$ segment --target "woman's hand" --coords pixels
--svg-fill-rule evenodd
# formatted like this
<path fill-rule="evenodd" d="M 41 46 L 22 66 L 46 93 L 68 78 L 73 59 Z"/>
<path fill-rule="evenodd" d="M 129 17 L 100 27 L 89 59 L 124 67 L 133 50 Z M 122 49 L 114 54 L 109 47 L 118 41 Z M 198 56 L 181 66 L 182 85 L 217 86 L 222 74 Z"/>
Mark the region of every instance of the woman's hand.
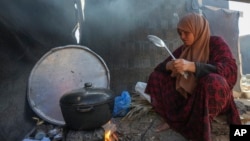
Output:
<path fill-rule="evenodd" d="M 170 70 L 172 72 L 171 75 L 173 77 L 175 77 L 178 73 L 174 66 L 174 60 L 170 61 L 166 64 L 166 70 Z"/>
<path fill-rule="evenodd" d="M 186 72 L 184 71 L 188 71 L 189 66 L 190 62 L 184 59 L 176 59 L 173 64 L 174 68 L 175 68 L 176 72 L 181 73 Z"/>
<path fill-rule="evenodd" d="M 190 61 L 183 59 L 177 59 L 175 60 L 169 61 L 166 65 L 166 69 L 169 70 L 173 71 L 172 72 L 171 76 L 172 74 L 172 76 L 176 76 L 177 73 L 182 74 L 187 71 L 191 72 L 195 72 L 195 66 L 194 62 L 190 62 Z"/>

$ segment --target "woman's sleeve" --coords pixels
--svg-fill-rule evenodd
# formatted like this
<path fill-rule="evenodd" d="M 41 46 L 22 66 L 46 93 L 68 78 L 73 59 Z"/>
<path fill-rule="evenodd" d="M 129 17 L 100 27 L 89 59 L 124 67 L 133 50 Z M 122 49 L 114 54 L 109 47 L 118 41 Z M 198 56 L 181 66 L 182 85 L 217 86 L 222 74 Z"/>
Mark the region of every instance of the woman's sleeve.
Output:
<path fill-rule="evenodd" d="M 209 64 L 199 62 L 195 62 L 195 64 L 196 72 L 194 73 L 197 78 L 203 77 L 204 76 L 210 73 L 216 73 L 217 71 L 217 70 L 216 66 Z"/>
<path fill-rule="evenodd" d="M 231 89 L 233 88 L 236 83 L 237 79 L 237 73 L 238 73 L 236 61 L 227 43 L 220 37 L 215 37 L 210 43 L 210 63 L 215 66 L 216 66 L 217 70 L 217 73 L 224 77 L 227 81 Z"/>

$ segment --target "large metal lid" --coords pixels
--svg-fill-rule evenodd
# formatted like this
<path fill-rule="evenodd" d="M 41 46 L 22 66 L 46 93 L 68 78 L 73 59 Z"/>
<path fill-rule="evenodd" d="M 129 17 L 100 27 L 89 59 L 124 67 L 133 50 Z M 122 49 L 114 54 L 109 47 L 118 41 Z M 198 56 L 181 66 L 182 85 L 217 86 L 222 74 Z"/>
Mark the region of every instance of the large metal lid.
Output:
<path fill-rule="evenodd" d="M 93 87 L 104 88 L 109 88 L 110 82 L 110 77 L 108 68 L 102 58 L 94 52 L 88 48 L 83 46 L 73 45 L 66 46 L 58 47 L 52 49 L 41 58 L 33 68 L 29 78 L 28 88 L 27 95 L 28 101 L 30 105 L 33 110 L 39 117 L 48 122 L 57 125 L 66 125 L 62 115 L 60 107 L 60 98 L 66 93 L 73 90 L 83 88 L 86 82 L 91 82 L 93 85 Z"/>

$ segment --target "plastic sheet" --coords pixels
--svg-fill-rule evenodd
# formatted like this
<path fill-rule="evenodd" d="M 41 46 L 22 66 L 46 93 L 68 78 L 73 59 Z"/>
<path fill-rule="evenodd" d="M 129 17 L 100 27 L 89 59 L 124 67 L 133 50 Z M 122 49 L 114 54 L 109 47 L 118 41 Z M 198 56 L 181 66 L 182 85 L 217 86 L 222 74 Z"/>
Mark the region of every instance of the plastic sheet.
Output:
<path fill-rule="evenodd" d="M 122 117 L 126 115 L 129 111 L 131 102 L 131 97 L 129 93 L 130 92 L 124 91 L 123 91 L 120 96 L 115 97 L 115 100 L 113 112 L 113 117 Z"/>
<path fill-rule="evenodd" d="M 141 82 L 137 82 L 135 88 L 135 90 L 138 94 L 139 92 L 139 94 L 142 98 L 147 100 L 150 104 L 151 103 L 151 99 L 149 95 L 144 92 L 147 85 L 147 83 Z"/>

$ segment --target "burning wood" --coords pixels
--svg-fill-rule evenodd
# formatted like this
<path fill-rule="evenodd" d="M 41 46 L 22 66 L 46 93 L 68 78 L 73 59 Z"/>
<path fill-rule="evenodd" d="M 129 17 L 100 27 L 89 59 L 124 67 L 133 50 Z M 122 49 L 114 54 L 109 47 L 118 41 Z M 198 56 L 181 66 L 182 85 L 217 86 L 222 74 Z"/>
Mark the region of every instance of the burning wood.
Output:
<path fill-rule="evenodd" d="M 114 131 L 111 135 L 111 130 L 110 130 L 106 132 L 105 133 L 105 141 L 119 141 L 119 140 L 115 132 Z"/>
<path fill-rule="evenodd" d="M 103 125 L 103 127 L 105 131 L 105 141 L 119 141 L 117 135 L 115 133 L 117 129 L 115 124 L 113 124 L 110 120 L 107 124 Z"/>

